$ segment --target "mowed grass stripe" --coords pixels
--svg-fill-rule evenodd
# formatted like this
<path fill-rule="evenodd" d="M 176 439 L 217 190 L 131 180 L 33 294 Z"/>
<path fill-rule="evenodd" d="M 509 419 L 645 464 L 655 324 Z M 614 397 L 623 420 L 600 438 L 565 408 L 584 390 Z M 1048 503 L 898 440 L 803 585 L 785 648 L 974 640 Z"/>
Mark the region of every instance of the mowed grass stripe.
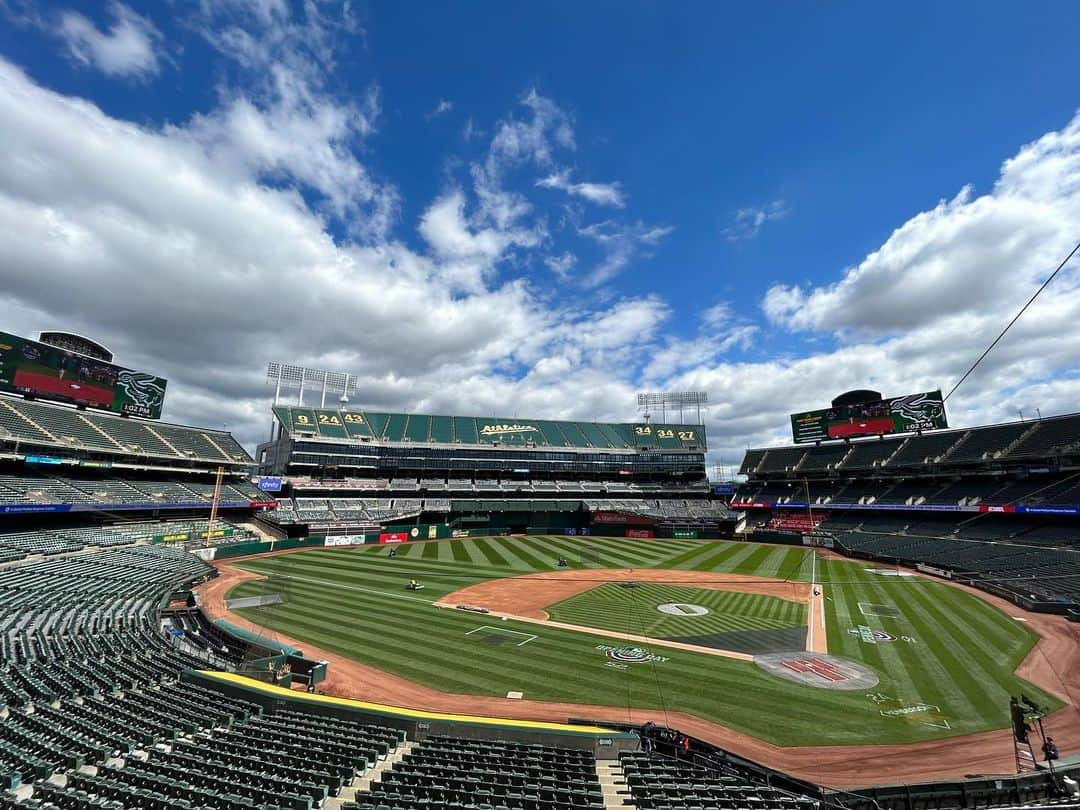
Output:
<path fill-rule="evenodd" d="M 682 569 L 696 569 L 699 562 L 715 553 L 720 545 L 726 547 L 735 544 L 719 544 L 712 542 L 698 542 L 685 551 L 665 561 L 664 567 Z"/>
<path fill-rule="evenodd" d="M 917 719 L 884 718 L 863 693 L 839 693 L 799 686 L 769 676 L 747 663 L 658 647 L 651 651 L 670 660 L 661 664 L 617 670 L 607 667 L 597 644 L 611 644 L 611 639 L 508 622 L 502 627 L 541 636 L 520 649 L 513 633 L 502 647 L 482 642 L 483 632 L 466 637 L 463 633 L 491 622 L 459 612 L 438 610 L 425 603 L 398 599 L 411 572 L 428 585 L 424 597 L 482 580 L 551 569 L 549 561 L 580 543 L 596 550 L 602 560 L 634 560 L 632 567 L 681 566 L 695 570 L 790 576 L 797 567 L 799 580 L 809 578 L 809 556 L 803 548 L 732 543 L 557 537 L 549 538 L 476 538 L 442 543 L 436 559 L 423 559 L 426 542 L 400 546 L 398 558 L 388 559 L 385 548 L 319 550 L 254 561 L 256 565 L 288 563 L 276 572 L 293 594 L 290 603 L 277 607 L 271 617 L 252 610 L 250 619 L 272 623 L 274 629 L 423 683 L 454 692 L 501 695 L 510 689 L 523 689 L 526 697 L 610 705 L 596 715 L 615 718 L 629 703 L 687 711 L 785 745 L 905 742 L 1006 725 L 975 713 L 948 731 L 925 726 Z M 825 588 L 830 649 L 881 668 L 880 690 L 908 702 L 927 694 L 940 696 L 943 704 L 953 699 L 936 682 L 955 683 L 951 672 L 941 673 L 922 661 L 937 654 L 923 646 L 916 656 L 893 644 L 865 645 L 846 631 L 857 623 L 877 626 L 899 635 L 910 625 L 858 616 L 856 602 L 890 600 L 907 613 L 907 602 L 931 592 L 861 572 L 866 563 L 819 560 L 821 581 L 835 580 Z M 1025 648 L 1024 628 L 1013 629 L 1009 619 L 978 599 L 934 602 L 948 621 L 910 609 L 916 623 L 944 625 L 940 635 L 952 645 L 956 633 L 975 634 L 984 646 L 968 653 L 979 667 L 990 667 L 994 682 L 984 687 L 991 695 L 1008 682 L 1034 696 L 1038 693 L 983 650 L 1009 650 L 1018 661 Z M 612 617 L 637 634 L 648 613 L 617 607 Z M 754 619 L 775 622 L 777 606 L 764 602 Z M 674 616 L 672 626 L 684 631 L 694 618 Z M 962 684 L 956 687 L 980 703 L 988 698 Z M 264 582 L 241 585 L 266 593 Z M 710 591 L 699 599 L 710 600 L 724 592 Z M 653 599 L 671 591 L 647 591 Z M 963 661 L 952 660 L 946 666 L 963 666 Z"/>
<path fill-rule="evenodd" d="M 281 632 L 289 632 L 289 628 L 298 629 L 322 646 L 365 660 L 368 654 L 377 653 L 390 665 L 391 671 L 401 670 L 412 675 L 422 673 L 439 679 L 448 685 L 441 688 L 460 688 L 469 682 L 446 676 L 441 670 L 453 669 L 459 674 L 472 674 L 482 677 L 506 668 L 505 661 L 500 664 L 501 648 L 488 647 L 481 641 L 472 641 L 464 633 L 482 625 L 479 617 L 466 617 L 444 612 L 441 616 L 423 621 L 404 616 L 402 611 L 389 610 L 379 601 L 365 601 L 357 606 L 365 621 L 347 627 L 348 641 L 339 618 L 329 617 L 316 590 L 291 608 L 289 620 L 275 627 Z M 580 653 L 584 642 L 590 648 L 604 639 L 582 636 L 560 644 L 558 639 L 544 638 L 548 642 L 543 648 L 530 645 L 515 649 L 520 659 L 527 653 L 540 672 L 555 671 L 568 654 Z M 545 679 L 534 671 L 527 676 L 533 688 L 540 685 L 572 695 L 589 689 L 590 679 L 561 674 Z M 530 633 L 535 627 L 508 622 L 507 629 Z M 519 686 L 522 679 L 519 665 L 514 665 L 510 676 Z M 422 648 L 406 655 L 401 650 L 414 645 Z"/>

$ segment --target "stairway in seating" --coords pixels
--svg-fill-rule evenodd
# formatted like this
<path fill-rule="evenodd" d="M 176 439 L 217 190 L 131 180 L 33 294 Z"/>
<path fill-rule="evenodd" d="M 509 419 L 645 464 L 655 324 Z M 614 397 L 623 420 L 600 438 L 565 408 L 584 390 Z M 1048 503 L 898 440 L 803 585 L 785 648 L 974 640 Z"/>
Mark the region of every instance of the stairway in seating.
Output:
<path fill-rule="evenodd" d="M 596 769 L 605 808 L 632 808 L 636 807 L 630 797 L 621 763 L 617 760 L 596 760 Z"/>
<path fill-rule="evenodd" d="M 323 810 L 336 810 L 342 802 L 353 802 L 357 793 L 370 792 L 372 785 L 380 781 L 381 775 L 392 768 L 394 764 L 400 761 L 417 746 L 417 742 L 409 740 L 403 743 L 385 758 L 354 781 L 352 785 L 342 788 L 336 799 L 327 799 Z"/>
<path fill-rule="evenodd" d="M 186 458 L 185 454 L 179 450 L 160 433 L 152 428 L 149 424 L 144 424 L 147 430 L 166 446 L 172 450 L 178 457 Z"/>
<path fill-rule="evenodd" d="M 27 423 L 58 444 L 61 443 L 59 439 L 28 415 L 10 405 L 5 401 L 0 398 L 0 407 L 3 407 L 17 418 Z"/>
<path fill-rule="evenodd" d="M 110 443 L 118 448 L 131 452 L 135 445 L 127 445 L 123 444 L 109 434 L 98 425 L 81 414 L 76 414 L 77 418 L 97 433 L 106 439 Z"/>

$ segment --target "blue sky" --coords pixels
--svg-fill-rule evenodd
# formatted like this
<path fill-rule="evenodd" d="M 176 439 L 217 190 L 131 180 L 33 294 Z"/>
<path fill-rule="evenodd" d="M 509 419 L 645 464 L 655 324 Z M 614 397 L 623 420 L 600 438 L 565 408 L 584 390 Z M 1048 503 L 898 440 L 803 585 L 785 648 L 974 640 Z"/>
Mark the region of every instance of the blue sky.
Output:
<path fill-rule="evenodd" d="M 1079 59 L 1060 39 L 1080 21 L 1077 4 L 953 4 L 691 4 L 629 3 L 290 4 L 281 0 L 229 0 L 219 3 L 34 3 L 0 0 L 1 146 L 14 160 L 0 174 L 0 265 L 10 326 L 28 333 L 63 324 L 100 336 L 128 363 L 170 375 L 169 417 L 230 426 L 247 442 L 260 438 L 268 421 L 261 369 L 272 359 L 357 372 L 368 385 L 370 406 L 519 415 L 633 418 L 633 392 L 645 388 L 702 388 L 713 398 L 708 421 L 717 455 L 784 438 L 787 412 L 825 404 L 840 389 L 868 385 L 892 394 L 949 386 L 1080 235 Z M 1078 277 L 1066 272 L 1031 325 L 950 403 L 954 424 L 1009 418 L 1021 407 L 1057 412 L 1076 408 Z"/>

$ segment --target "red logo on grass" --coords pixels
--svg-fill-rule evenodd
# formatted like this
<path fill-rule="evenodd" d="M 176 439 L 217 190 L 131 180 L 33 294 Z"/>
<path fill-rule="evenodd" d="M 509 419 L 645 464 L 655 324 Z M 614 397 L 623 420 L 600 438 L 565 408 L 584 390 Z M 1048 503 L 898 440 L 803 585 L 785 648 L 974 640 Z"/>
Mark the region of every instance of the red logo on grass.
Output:
<path fill-rule="evenodd" d="M 796 672 L 816 675 L 826 681 L 835 682 L 845 681 L 849 679 L 832 664 L 819 658 L 810 658 L 808 659 L 795 659 L 784 661 L 783 666 Z"/>

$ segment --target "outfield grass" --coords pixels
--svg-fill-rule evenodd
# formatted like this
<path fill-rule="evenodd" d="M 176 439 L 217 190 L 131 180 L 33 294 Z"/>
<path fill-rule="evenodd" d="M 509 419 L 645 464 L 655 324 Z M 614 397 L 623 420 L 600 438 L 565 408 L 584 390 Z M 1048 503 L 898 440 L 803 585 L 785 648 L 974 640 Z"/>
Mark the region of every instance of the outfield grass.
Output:
<path fill-rule="evenodd" d="M 1008 726 L 1008 696 L 1020 691 L 1055 708 L 1059 702 L 1011 674 L 1036 640 L 1034 632 L 967 592 L 922 578 L 883 577 L 863 570 L 874 566 L 862 562 L 812 559 L 804 548 L 725 542 L 548 537 L 516 537 L 429 542 L 399 546 L 396 558 L 388 558 L 386 547 L 323 549 L 246 561 L 239 567 L 271 576 L 268 582 L 247 582 L 231 590 L 230 597 L 282 592 L 287 602 L 276 607 L 241 610 L 242 615 L 269 628 L 437 689 L 499 697 L 514 689 L 528 698 L 615 706 L 603 714 L 616 718 L 629 705 L 689 712 L 782 745 L 890 743 L 922 740 Z M 872 694 L 828 691 L 781 681 L 744 662 L 657 646 L 651 651 L 670 660 L 620 669 L 609 668 L 596 645 L 611 644 L 611 639 L 508 621 L 498 626 L 539 637 L 525 646 L 487 644 L 482 633 L 466 635 L 492 619 L 433 607 L 430 603 L 459 588 L 484 580 L 553 569 L 558 555 L 566 555 L 572 567 L 671 568 L 809 580 L 812 567 L 824 590 L 830 652 L 863 662 L 877 671 L 881 681 Z M 941 714 L 883 717 L 881 711 L 917 703 L 939 705 Z M 893 635 L 897 641 L 870 644 L 848 631 L 861 625 Z M 859 602 L 896 608 L 897 618 L 868 617 L 859 609 Z M 403 588 L 411 577 L 423 581 L 425 590 L 411 594 Z M 588 624 L 604 621 L 599 612 Z"/>

